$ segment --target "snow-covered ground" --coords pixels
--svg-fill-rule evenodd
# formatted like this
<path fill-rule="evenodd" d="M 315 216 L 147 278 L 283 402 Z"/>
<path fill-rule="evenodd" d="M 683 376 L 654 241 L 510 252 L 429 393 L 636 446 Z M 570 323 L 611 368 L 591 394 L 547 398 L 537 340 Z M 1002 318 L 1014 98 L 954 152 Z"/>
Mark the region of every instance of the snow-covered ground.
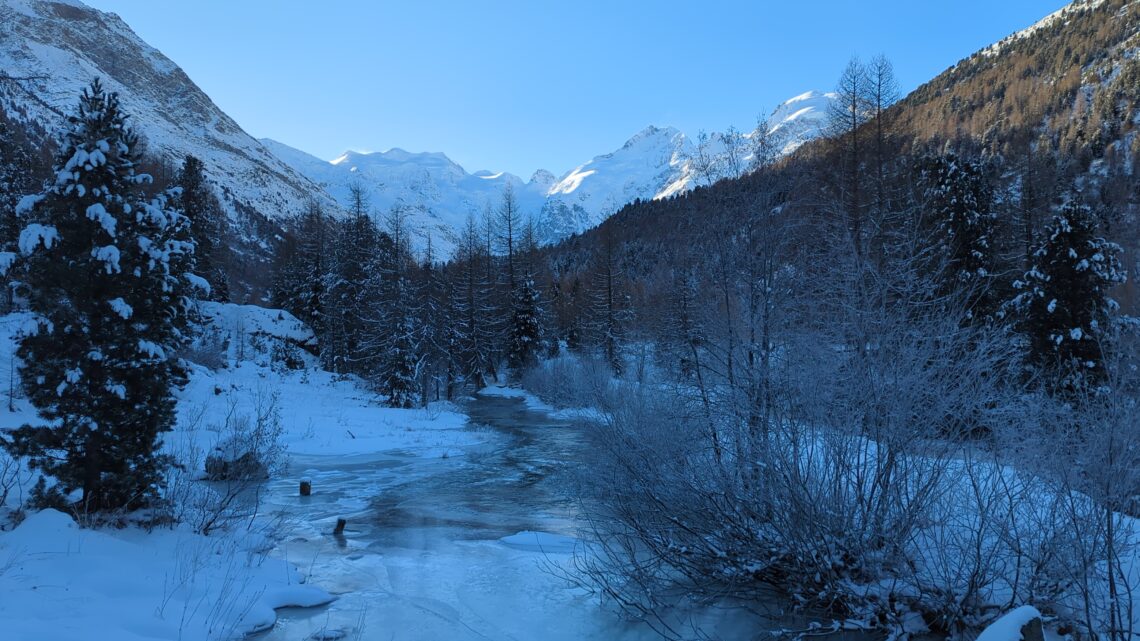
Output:
<path fill-rule="evenodd" d="M 324 604 L 334 598 L 317 582 L 305 582 L 312 567 L 299 566 L 280 537 L 295 536 L 298 528 L 325 526 L 301 523 L 280 504 L 264 503 L 259 518 L 244 521 L 230 531 L 214 530 L 208 537 L 198 534 L 187 524 L 171 528 L 80 528 L 72 517 L 52 510 L 29 514 L 18 527 L 0 533 L 0 640 L 138 639 L 225 639 L 274 626 L 276 607 Z M 465 427 L 467 419 L 452 407 L 434 406 L 425 410 L 384 409 L 357 381 L 339 379 L 315 368 L 302 348 L 311 337 L 307 329 L 286 313 L 252 307 L 205 305 L 202 312 L 215 321 L 215 357 L 238 364 L 213 371 L 201 365 L 192 367 L 189 384 L 180 394 L 178 428 L 164 438 L 167 450 L 200 466 L 203 457 L 245 425 L 275 407 L 281 429 L 280 438 L 290 456 L 344 460 L 386 452 L 404 459 L 446 460 L 486 437 Z M 28 317 L 18 313 L 0 318 L 0 374 L 6 382 L 12 379 L 14 337 Z M 24 398 L 0 404 L 0 428 L 39 420 Z M 15 508 L 25 499 L 33 478 L 24 473 L 7 496 L 6 509 Z M 306 367 L 290 371 L 273 360 L 287 350 Z M 296 491 L 297 479 L 280 475 L 273 483 Z M 187 476 L 201 488 L 207 484 L 193 480 L 201 468 Z"/>
<path fill-rule="evenodd" d="M 179 485 L 207 492 L 214 486 L 201 481 L 202 458 L 248 436 L 259 415 L 280 426 L 279 440 L 287 449 L 287 459 L 257 491 L 259 517 L 240 517 L 205 536 L 196 532 L 194 519 L 175 527 L 82 528 L 71 516 L 50 510 L 34 513 L 0 535 L 0 639 L 68 641 L 101 638 L 132 641 L 233 639 L 263 629 L 266 641 L 337 638 L 458 639 L 635 640 L 657 638 L 646 626 L 621 620 L 588 591 L 574 587 L 550 569 L 569 569 L 582 544 L 577 537 L 576 502 L 566 490 L 581 440 L 571 421 L 530 395 L 507 388 L 488 388 L 468 408 L 473 420 L 448 403 L 414 411 L 383 408 L 361 382 L 320 371 L 305 349 L 313 340 L 310 331 L 286 313 L 247 306 L 204 304 L 201 310 L 212 326 L 189 354 L 198 361 L 180 395 L 178 428 L 164 437 L 167 450 L 191 465 Z M 14 335 L 28 318 L 18 314 L 0 318 L 0 376 L 12 376 Z M 19 396 L 0 408 L 0 425 L 9 427 L 37 420 L 31 407 Z M 7 499 L 8 510 L 22 503 L 33 480 L 24 474 Z M 734 624 L 718 614 L 709 614 L 709 630 Z M 311 482 L 312 496 L 299 496 L 300 481 Z M 338 518 L 348 521 L 342 535 L 333 534 Z"/>

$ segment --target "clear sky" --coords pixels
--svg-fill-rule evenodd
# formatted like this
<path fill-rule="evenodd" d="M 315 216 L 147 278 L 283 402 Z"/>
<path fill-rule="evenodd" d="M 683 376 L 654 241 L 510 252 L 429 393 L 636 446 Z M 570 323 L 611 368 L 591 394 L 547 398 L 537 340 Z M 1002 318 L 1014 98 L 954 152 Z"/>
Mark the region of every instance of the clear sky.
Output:
<path fill-rule="evenodd" d="M 611 151 L 647 125 L 674 126 L 693 136 L 700 130 L 752 129 L 757 115 L 808 89 L 830 90 L 850 57 L 884 54 L 891 59 L 905 94 L 964 57 L 1062 7 L 1065 0 L 639 0 L 581 0 L 558 3 L 536 0 L 85 0 L 92 6 L 117 13 L 144 39 L 178 63 L 215 102 L 255 137 L 270 137 L 329 160 L 345 150 L 375 151 L 398 147 L 411 151 L 442 151 L 469 170 L 507 170 L 527 178 L 539 167 L 561 174 L 593 156 Z"/>

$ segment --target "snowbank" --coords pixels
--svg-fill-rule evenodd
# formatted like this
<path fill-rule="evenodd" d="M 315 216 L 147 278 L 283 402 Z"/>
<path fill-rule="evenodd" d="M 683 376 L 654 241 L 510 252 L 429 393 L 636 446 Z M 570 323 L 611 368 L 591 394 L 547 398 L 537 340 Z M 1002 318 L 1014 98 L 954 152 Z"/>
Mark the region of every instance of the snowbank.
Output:
<path fill-rule="evenodd" d="M 1035 639 L 1025 638 L 1023 634 L 1023 628 L 1032 622 L 1041 619 L 1041 613 L 1035 608 L 1031 606 L 1022 606 L 1009 612 L 987 627 L 978 637 L 976 641 L 1039 641 Z"/>
<path fill-rule="evenodd" d="M 128 641 L 147 639 L 195 640 L 235 638 L 274 626 L 277 607 L 310 607 L 331 601 L 326 590 L 306 584 L 297 568 L 274 555 L 274 539 L 265 519 L 256 519 L 230 532 L 215 528 L 209 536 L 198 535 L 187 525 L 172 529 L 83 529 L 61 512 L 49 510 L 31 514 L 17 527 L 0 535 L 0 639 L 70 640 L 100 638 Z M 188 385 L 178 393 L 178 424 L 162 438 L 165 451 L 187 466 L 188 483 L 197 488 L 204 455 L 235 436 L 235 431 L 267 415 L 288 455 L 361 455 L 395 451 L 405 456 L 436 457 L 459 455 L 482 438 L 466 428 L 467 418 L 446 402 L 425 409 L 403 410 L 382 407 L 360 381 L 315 369 L 316 359 L 307 352 L 316 345 L 311 331 L 289 313 L 249 306 L 202 303 L 200 309 L 208 329 L 189 353 L 211 365 L 191 365 Z M 0 375 L 12 381 L 16 336 L 34 324 L 27 313 L 0 317 Z M 42 423 L 29 403 L 13 388 L 0 406 L 0 427 Z M 25 501 L 35 478 L 24 469 L 5 506 L 13 508 Z M 0 459 L 0 482 L 6 471 Z"/>
<path fill-rule="evenodd" d="M 304 584 L 298 571 L 284 561 L 267 558 L 250 548 L 251 537 L 223 536 L 202 537 L 183 530 L 156 530 L 149 533 L 134 529 L 104 531 L 79 528 L 71 517 L 51 509 L 32 514 L 18 527 L 0 536 L 0 620 L 0 639 L 70 640 L 100 638 L 128 641 L 139 639 L 164 639 L 188 641 L 236 637 L 273 626 L 276 607 L 316 606 L 333 600 L 325 590 Z"/>

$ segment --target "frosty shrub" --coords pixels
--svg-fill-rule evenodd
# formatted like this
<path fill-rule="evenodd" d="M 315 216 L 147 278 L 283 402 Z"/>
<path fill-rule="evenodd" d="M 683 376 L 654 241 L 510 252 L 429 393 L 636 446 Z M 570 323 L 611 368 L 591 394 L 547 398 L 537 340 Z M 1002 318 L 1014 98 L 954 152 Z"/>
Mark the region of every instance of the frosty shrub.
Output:
<path fill-rule="evenodd" d="M 521 385 L 547 402 L 560 407 L 578 407 L 599 405 L 609 394 L 612 375 L 612 369 L 600 358 L 567 354 L 557 358 L 541 362 L 525 371 L 521 378 Z"/>
<path fill-rule="evenodd" d="M 188 523 L 197 533 L 208 534 L 218 529 L 228 529 L 239 523 L 251 523 L 258 514 L 264 481 L 285 464 L 285 448 L 281 442 L 282 428 L 277 392 L 258 388 L 249 399 L 249 406 L 244 408 L 239 397 L 227 397 L 227 411 L 222 424 L 204 425 L 205 406 L 185 419 L 186 425 L 168 446 L 172 456 L 178 463 L 166 477 L 164 496 L 168 522 Z M 212 443 L 207 452 L 200 443 Z"/>
<path fill-rule="evenodd" d="M 205 327 L 179 352 L 179 356 L 185 360 L 207 368 L 213 371 L 224 369 L 228 366 L 229 339 L 222 330 L 212 327 Z"/>
<path fill-rule="evenodd" d="M 605 421 L 591 428 L 595 457 L 584 480 L 584 508 L 591 516 L 587 536 L 595 545 L 578 559 L 578 581 L 601 592 L 630 615 L 655 625 L 668 636 L 679 636 L 668 612 L 687 602 L 763 601 L 776 586 L 803 607 L 867 627 L 899 633 L 927 627 L 957 635 L 983 626 L 1012 604 L 1032 602 L 1048 609 L 1079 596 L 1077 586 L 1105 548 L 1105 534 L 1085 532 L 1096 504 L 1065 488 L 1048 485 L 1033 466 L 1018 466 L 998 440 L 977 441 L 977 434 L 1022 434 L 1043 420 L 1047 405 L 1012 386 L 1007 390 L 990 382 L 1012 360 L 1009 341 L 960 326 L 957 319 L 931 318 L 918 330 L 915 318 L 878 318 L 876 340 L 864 350 L 802 349 L 794 359 L 802 373 L 781 379 L 762 424 L 727 401 L 733 390 L 725 385 L 710 386 L 711 404 L 688 387 L 629 387 L 608 398 Z"/>

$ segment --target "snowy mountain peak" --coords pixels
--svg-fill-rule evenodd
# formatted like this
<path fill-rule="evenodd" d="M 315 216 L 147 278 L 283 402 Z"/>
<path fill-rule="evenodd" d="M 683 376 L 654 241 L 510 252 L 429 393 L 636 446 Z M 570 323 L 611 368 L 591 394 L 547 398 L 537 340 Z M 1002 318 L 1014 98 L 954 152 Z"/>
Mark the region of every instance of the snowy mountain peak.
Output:
<path fill-rule="evenodd" d="M 532 176 L 528 182 L 528 185 L 536 185 L 548 191 L 555 183 L 557 181 L 557 177 L 551 172 L 544 169 L 538 169 Z"/>
<path fill-rule="evenodd" d="M 825 93 L 813 90 L 794 97 L 784 102 L 775 109 L 768 120 L 769 134 L 778 134 L 783 139 L 782 152 L 787 155 L 809 140 L 820 136 L 823 132 L 831 103 L 837 98 L 837 94 L 829 92 Z"/>
<path fill-rule="evenodd" d="M 671 127 L 659 127 L 651 125 L 645 128 L 627 140 L 621 150 L 626 150 L 639 145 L 648 144 L 658 144 L 656 141 L 666 140 L 673 141 L 679 136 L 683 138 L 683 134 L 675 128 Z"/>
<path fill-rule="evenodd" d="M 430 166 L 462 169 L 443 153 L 439 152 L 411 152 L 395 147 L 383 152 L 366 152 L 349 150 L 330 162 L 331 164 L 352 167 L 371 164 L 409 164 L 423 166 Z"/>

